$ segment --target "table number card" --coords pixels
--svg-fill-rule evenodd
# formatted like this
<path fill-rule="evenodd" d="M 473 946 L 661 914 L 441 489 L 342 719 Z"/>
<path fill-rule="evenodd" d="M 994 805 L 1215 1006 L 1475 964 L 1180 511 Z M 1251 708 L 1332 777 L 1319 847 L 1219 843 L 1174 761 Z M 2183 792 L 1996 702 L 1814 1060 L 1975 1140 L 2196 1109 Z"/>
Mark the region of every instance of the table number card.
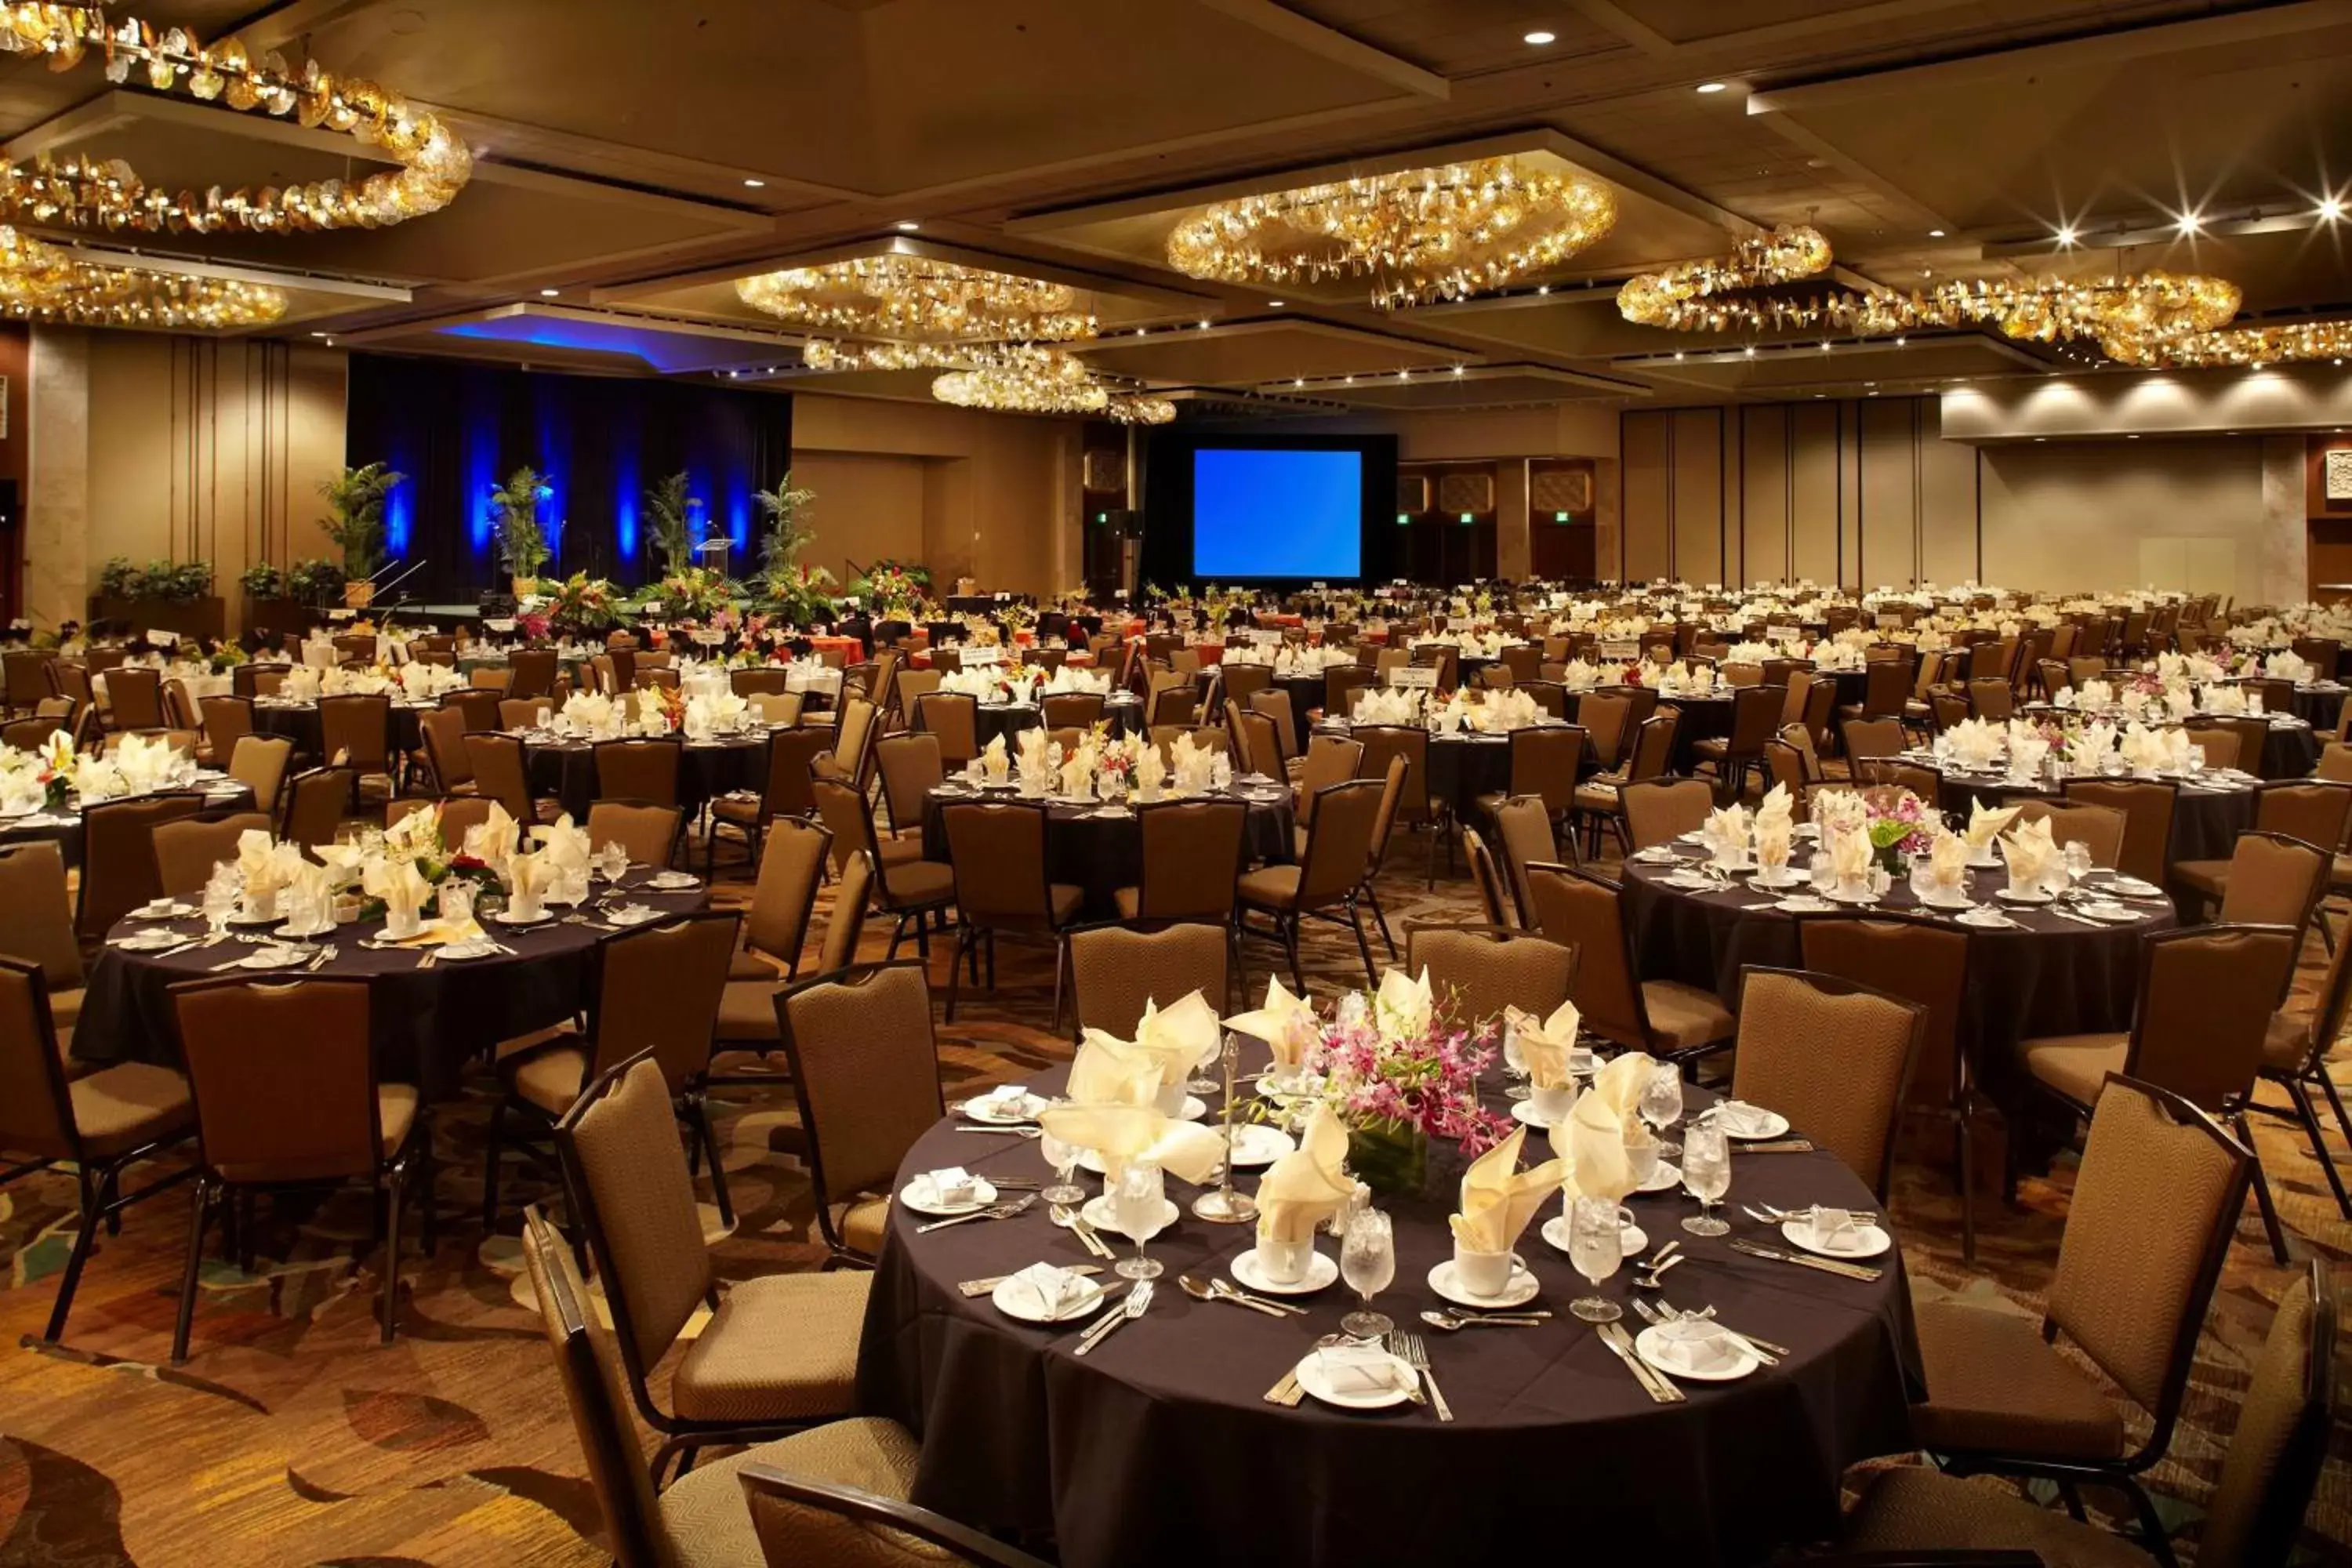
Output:
<path fill-rule="evenodd" d="M 1003 649 L 999 646 L 968 646 L 961 650 L 961 663 L 966 667 L 996 665 L 1003 662 Z"/>
<path fill-rule="evenodd" d="M 1388 680 L 1391 689 L 1435 690 L 1440 671 L 1434 666 L 1400 666 L 1389 671 Z"/>

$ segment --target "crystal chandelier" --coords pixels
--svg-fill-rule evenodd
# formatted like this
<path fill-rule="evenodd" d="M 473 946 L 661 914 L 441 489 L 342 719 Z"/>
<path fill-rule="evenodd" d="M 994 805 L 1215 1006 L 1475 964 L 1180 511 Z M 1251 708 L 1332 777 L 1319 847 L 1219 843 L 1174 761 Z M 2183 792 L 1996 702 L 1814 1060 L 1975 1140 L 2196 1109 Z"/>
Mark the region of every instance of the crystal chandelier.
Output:
<path fill-rule="evenodd" d="M 289 301 L 281 290 L 268 286 L 75 260 L 55 247 L 0 225 L 0 317 L 80 325 L 130 327 L 166 330 L 218 330 L 269 324 L 284 316 Z"/>
<path fill-rule="evenodd" d="M 741 278 L 735 284 L 740 298 L 748 305 L 801 328 L 853 337 L 939 343 L 966 341 L 1070 342 L 1094 337 L 1095 319 L 1079 308 L 1076 290 L 1067 286 L 924 258 L 893 253 Z"/>

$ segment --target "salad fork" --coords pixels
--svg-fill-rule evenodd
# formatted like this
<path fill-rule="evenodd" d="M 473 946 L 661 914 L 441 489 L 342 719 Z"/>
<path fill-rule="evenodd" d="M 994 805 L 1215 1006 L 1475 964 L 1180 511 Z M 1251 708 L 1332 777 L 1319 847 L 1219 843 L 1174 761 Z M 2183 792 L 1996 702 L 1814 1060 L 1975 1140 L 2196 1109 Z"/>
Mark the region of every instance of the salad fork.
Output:
<path fill-rule="evenodd" d="M 1402 1360 L 1416 1372 L 1427 1390 L 1430 1403 L 1440 1423 L 1451 1423 L 1454 1417 L 1436 1382 L 1431 1369 L 1424 1341 L 1419 1334 L 1404 1331 L 1397 1331 L 1389 1336 L 1391 1352 Z"/>

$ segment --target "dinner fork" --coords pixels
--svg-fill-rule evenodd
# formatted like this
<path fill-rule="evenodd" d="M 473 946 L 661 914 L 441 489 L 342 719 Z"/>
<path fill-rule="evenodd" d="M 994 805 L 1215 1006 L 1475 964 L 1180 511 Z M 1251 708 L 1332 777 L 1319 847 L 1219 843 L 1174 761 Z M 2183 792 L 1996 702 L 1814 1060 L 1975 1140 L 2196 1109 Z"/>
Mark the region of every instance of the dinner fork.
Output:
<path fill-rule="evenodd" d="M 916 1234 L 925 1234 L 934 1230 L 982 1219 L 999 1220 L 1017 1215 L 1036 1201 L 1036 1194 L 1033 1194 L 1016 1200 L 998 1204 L 969 1213 L 917 1226 Z"/>
<path fill-rule="evenodd" d="M 1432 1406 L 1440 1423 L 1451 1423 L 1454 1417 L 1432 1373 L 1423 1338 L 1420 1334 L 1399 1331 L 1389 1335 L 1391 1353 L 1397 1355 L 1416 1372 L 1427 1390 Z"/>

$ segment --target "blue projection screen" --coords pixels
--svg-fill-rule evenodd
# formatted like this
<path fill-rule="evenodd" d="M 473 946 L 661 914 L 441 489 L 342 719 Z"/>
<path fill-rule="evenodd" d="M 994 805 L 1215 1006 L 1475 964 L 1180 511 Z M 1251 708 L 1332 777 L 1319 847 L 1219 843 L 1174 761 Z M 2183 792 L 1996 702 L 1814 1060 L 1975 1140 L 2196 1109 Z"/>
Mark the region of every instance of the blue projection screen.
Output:
<path fill-rule="evenodd" d="M 1363 454 L 1356 450 L 1247 449 L 1201 447 L 1193 453 L 1193 573 L 1200 578 L 1353 579 L 1361 576 Z"/>

